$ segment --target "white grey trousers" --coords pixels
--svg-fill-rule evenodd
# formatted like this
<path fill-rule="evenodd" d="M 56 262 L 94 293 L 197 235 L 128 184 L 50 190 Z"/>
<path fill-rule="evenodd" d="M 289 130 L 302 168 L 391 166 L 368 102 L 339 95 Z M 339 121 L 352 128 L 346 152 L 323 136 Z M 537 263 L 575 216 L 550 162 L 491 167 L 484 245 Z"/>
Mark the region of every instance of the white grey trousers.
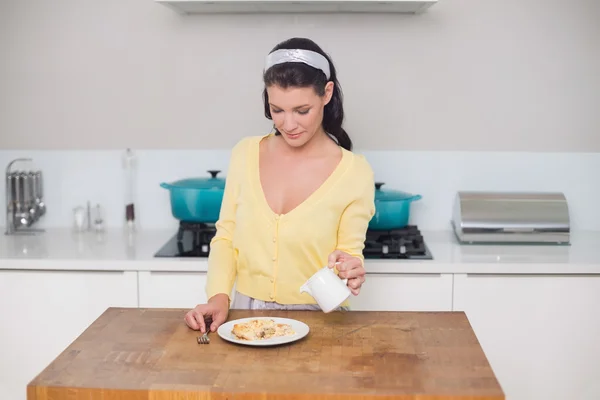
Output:
<path fill-rule="evenodd" d="M 255 299 L 236 291 L 234 299 L 230 307 L 232 309 L 261 310 L 309 310 L 318 311 L 322 309 L 316 304 L 282 304 Z M 338 307 L 335 311 L 349 311 L 349 307 Z"/>

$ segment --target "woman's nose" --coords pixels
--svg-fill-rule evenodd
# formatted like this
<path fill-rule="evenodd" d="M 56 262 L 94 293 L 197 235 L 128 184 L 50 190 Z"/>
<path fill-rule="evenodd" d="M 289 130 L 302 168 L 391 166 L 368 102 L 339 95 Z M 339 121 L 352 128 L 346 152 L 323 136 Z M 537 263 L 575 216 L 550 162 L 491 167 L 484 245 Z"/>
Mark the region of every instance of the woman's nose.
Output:
<path fill-rule="evenodd" d="M 297 124 L 293 116 L 294 115 L 289 114 L 285 116 L 285 117 L 283 125 L 283 129 L 288 132 L 290 132 L 294 130 L 297 126 Z"/>

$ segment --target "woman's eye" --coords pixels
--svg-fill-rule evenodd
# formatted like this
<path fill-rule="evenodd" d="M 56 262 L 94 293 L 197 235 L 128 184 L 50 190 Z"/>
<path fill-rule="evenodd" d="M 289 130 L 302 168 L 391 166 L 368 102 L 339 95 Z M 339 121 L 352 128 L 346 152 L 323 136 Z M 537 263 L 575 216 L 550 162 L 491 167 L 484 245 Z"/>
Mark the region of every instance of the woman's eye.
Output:
<path fill-rule="evenodd" d="M 297 110 L 297 112 L 301 115 L 305 115 L 309 113 L 310 109 L 306 109 L 308 110 Z M 271 109 L 271 113 L 273 113 L 275 114 L 283 112 L 283 110 L 277 109 Z"/>

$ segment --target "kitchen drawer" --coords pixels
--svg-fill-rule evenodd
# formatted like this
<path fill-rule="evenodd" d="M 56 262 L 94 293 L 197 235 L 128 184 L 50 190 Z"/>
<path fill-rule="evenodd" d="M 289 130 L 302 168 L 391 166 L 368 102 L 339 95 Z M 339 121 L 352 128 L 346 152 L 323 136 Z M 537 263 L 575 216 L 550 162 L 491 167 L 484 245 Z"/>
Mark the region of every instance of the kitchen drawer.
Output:
<path fill-rule="evenodd" d="M 452 300 L 453 278 L 452 274 L 367 274 L 365 282 L 358 296 L 350 296 L 351 310 L 378 311 L 450 311 L 452 307 Z"/>

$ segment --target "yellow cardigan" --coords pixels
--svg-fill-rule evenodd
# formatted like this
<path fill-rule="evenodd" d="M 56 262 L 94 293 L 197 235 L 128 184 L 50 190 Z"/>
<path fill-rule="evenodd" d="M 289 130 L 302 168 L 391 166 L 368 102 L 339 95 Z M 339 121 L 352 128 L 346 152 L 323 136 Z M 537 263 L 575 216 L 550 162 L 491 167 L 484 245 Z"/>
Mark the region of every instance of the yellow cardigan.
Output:
<path fill-rule="evenodd" d="M 241 140 L 232 151 L 219 219 L 216 224 L 217 232 L 211 243 L 206 291 L 208 298 L 220 293 L 230 295 L 237 277 L 236 290 L 248 296 L 265 301 L 275 301 L 282 304 L 314 304 L 315 300 L 308 294 L 299 294 L 300 286 L 319 269 L 326 265 L 329 254 L 338 249 L 364 260 L 362 253 L 368 224 L 375 212 L 373 171 L 365 158 L 342 148 L 343 156 L 335 170 L 320 187 L 295 209 L 283 215 L 278 215 L 272 211 L 265 198 L 260 181 L 259 168 L 259 143 L 267 135 L 249 137 Z"/>

